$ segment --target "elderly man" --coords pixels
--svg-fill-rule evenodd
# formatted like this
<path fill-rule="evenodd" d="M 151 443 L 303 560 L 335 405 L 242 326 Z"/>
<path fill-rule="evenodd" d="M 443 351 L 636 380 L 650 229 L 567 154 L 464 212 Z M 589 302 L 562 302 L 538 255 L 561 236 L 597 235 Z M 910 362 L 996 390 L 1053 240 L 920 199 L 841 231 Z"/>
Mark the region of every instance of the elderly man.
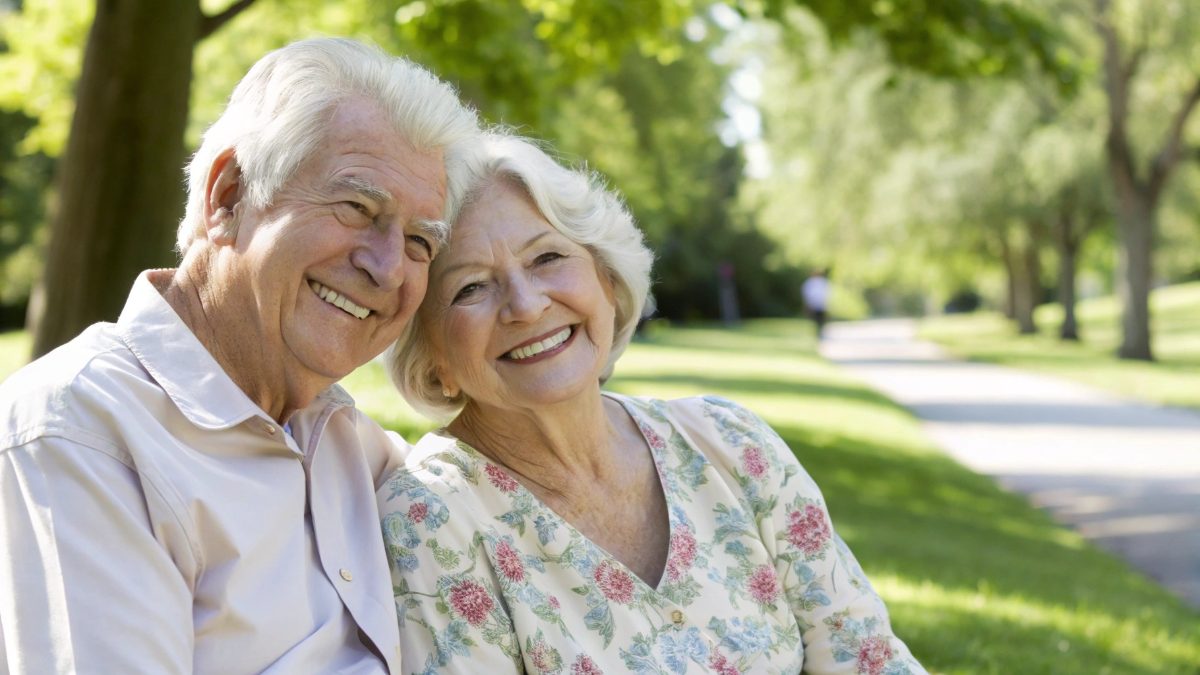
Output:
<path fill-rule="evenodd" d="M 457 157 L 476 138 L 477 120 L 448 86 L 418 67 L 350 41 L 325 39 L 297 43 L 264 57 L 243 80 L 191 163 L 189 201 L 178 239 L 183 260 L 177 270 L 151 270 L 138 277 L 117 324 L 100 324 L 14 375 L 0 389 L 4 428 L 0 457 L 0 672 L 217 673 L 382 672 L 399 669 L 397 625 L 374 499 L 376 482 L 400 449 L 333 383 L 381 352 L 401 334 L 424 295 L 429 263 L 444 237 L 443 212 Z"/>

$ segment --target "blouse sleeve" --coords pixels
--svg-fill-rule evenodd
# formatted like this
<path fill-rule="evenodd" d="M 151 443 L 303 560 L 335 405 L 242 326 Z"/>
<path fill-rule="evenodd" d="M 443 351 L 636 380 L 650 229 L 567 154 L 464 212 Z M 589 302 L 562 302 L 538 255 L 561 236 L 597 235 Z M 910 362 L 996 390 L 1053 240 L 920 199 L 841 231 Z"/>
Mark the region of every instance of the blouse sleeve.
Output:
<path fill-rule="evenodd" d="M 783 440 L 766 423 L 751 412 L 723 399 L 705 398 L 706 416 L 715 421 L 720 443 L 743 475 L 740 482 L 748 488 L 747 501 L 757 520 L 764 543 L 775 558 L 775 569 L 781 588 L 801 628 L 804 651 L 804 672 L 816 675 L 839 673 L 926 673 L 901 640 L 893 633 L 885 604 L 872 587 L 856 559 L 834 529 L 821 492 Z M 762 480 L 750 480 L 757 473 Z"/>
<path fill-rule="evenodd" d="M 391 474 L 378 493 L 383 534 L 393 581 L 394 598 L 400 630 L 402 673 L 461 673 L 497 675 L 521 671 L 521 656 L 513 626 L 500 597 L 498 582 L 471 514 L 460 509 L 450 510 L 447 505 L 464 501 L 434 475 L 423 470 L 411 471 L 406 468 Z"/>

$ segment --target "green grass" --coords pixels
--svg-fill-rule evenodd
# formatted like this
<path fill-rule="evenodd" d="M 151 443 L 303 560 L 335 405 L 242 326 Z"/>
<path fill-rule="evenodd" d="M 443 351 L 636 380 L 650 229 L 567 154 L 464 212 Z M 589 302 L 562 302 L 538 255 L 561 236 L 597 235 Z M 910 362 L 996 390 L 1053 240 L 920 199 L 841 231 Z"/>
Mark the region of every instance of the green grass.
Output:
<path fill-rule="evenodd" d="M 625 393 L 670 397 L 712 392 L 728 396 L 758 411 L 778 430 L 823 489 L 839 531 L 854 550 L 891 609 L 894 626 L 925 666 L 935 673 L 1097 675 L 1176 673 L 1197 675 L 1200 662 L 1200 615 L 1120 562 L 1090 546 L 1077 535 L 1053 524 L 1045 514 L 935 451 L 910 414 L 814 355 L 810 327 L 799 320 L 750 322 L 737 332 L 713 328 L 657 328 L 624 355 L 609 388 Z M 368 364 L 344 382 L 367 413 L 411 438 L 430 427 L 399 401 L 378 364 Z"/>
<path fill-rule="evenodd" d="M 25 331 L 0 332 L 0 381 L 19 368 L 27 362 L 32 346 L 32 337 Z"/>
<path fill-rule="evenodd" d="M 988 312 L 940 317 L 923 321 L 920 328 L 921 337 L 938 342 L 955 355 L 972 360 L 1014 366 L 1065 377 L 1120 394 L 1166 405 L 1200 409 L 1200 281 L 1157 289 L 1151 297 L 1153 347 L 1157 361 L 1152 363 L 1119 360 L 1115 355 L 1120 338 L 1118 305 L 1113 297 L 1091 299 L 1080 303 L 1077 313 L 1083 339 L 1081 343 L 1064 343 L 1056 338 L 1061 318 L 1061 306 L 1049 305 L 1039 308 L 1035 316 L 1040 333 L 1029 336 L 1018 336 L 1012 324 L 998 314 Z"/>

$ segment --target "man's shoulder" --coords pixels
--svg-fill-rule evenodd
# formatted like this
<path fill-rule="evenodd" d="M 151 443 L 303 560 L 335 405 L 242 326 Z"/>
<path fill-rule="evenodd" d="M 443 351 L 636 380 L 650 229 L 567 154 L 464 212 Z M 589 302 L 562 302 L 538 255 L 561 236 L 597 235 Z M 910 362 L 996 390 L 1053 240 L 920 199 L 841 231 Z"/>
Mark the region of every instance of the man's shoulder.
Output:
<path fill-rule="evenodd" d="M 11 446 L 14 435 L 21 435 L 32 430 L 74 425 L 86 418 L 97 405 L 104 407 L 119 407 L 123 398 L 121 390 L 137 383 L 141 385 L 153 384 L 134 355 L 121 340 L 114 324 L 101 323 L 93 325 L 72 340 L 23 367 L 0 384 L 0 446 Z"/>

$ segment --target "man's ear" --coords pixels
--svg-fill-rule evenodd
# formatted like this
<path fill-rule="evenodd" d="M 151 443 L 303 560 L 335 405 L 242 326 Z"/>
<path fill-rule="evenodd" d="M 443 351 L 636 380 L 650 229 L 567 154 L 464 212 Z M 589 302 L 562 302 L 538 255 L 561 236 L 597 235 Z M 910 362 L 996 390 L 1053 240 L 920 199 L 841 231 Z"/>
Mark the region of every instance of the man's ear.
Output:
<path fill-rule="evenodd" d="M 241 171 L 233 148 L 228 148 L 220 153 L 211 164 L 207 176 L 204 207 L 202 216 L 208 239 L 217 245 L 228 245 L 234 243 L 237 235 L 239 206 L 244 195 Z"/>

